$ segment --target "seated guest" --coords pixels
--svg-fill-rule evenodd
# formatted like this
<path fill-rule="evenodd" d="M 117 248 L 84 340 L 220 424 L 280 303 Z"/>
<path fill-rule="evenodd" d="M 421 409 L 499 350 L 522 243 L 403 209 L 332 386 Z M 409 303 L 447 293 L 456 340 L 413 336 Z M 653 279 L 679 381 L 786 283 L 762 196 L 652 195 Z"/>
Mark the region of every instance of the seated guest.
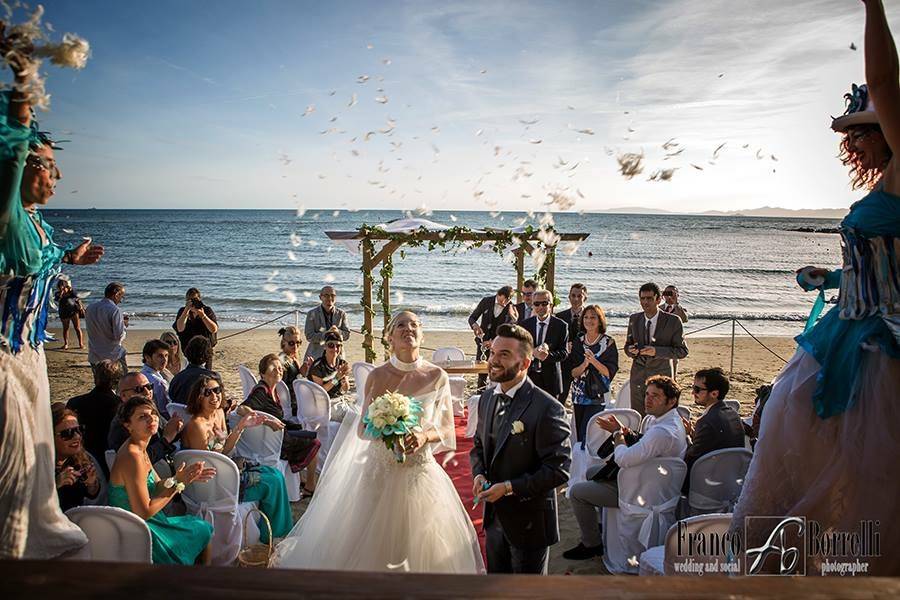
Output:
<path fill-rule="evenodd" d="M 169 384 L 162 373 L 166 367 L 168 360 L 168 345 L 160 339 L 151 339 L 146 342 L 142 351 L 142 359 L 143 365 L 141 372 L 153 386 L 152 394 L 158 410 L 161 416 L 168 420 L 170 416 L 167 409 L 169 398 L 168 388 Z"/>
<path fill-rule="evenodd" d="M 98 504 L 103 502 L 103 481 L 99 473 L 99 464 L 90 454 L 85 451 L 82 442 L 84 428 L 79 424 L 76 414 L 61 403 L 54 403 L 51 408 L 54 431 L 56 485 L 60 508 L 64 512 L 71 508 L 85 504 Z"/>
<path fill-rule="evenodd" d="M 182 419 L 176 415 L 165 423 L 163 431 L 150 436 L 147 446 L 147 450 L 151 463 L 155 464 L 160 460 L 171 458 L 177 449 L 174 444 L 183 424 Z M 153 386 L 141 372 L 132 372 L 127 374 L 119 381 L 118 394 L 123 403 L 135 396 L 140 396 L 152 399 L 151 395 Z M 107 438 L 107 449 L 118 450 L 129 437 L 129 433 L 120 419 L 116 418 L 111 423 Z"/>
<path fill-rule="evenodd" d="M 282 378 L 288 388 L 291 398 L 292 413 L 296 414 L 297 406 L 293 382 L 299 377 L 307 377 L 311 365 L 315 359 L 310 356 L 302 358 L 300 352 L 302 341 L 299 329 L 293 326 L 288 326 L 277 330 L 281 338 L 280 342 L 281 350 L 279 356 L 282 362 L 283 376 Z"/>
<path fill-rule="evenodd" d="M 167 344 L 169 351 L 168 359 L 166 368 L 161 372 L 169 384 L 174 376 L 180 372 L 183 368 L 181 358 L 181 345 L 177 336 L 169 330 L 161 334 L 160 339 Z"/>
<path fill-rule="evenodd" d="M 349 376 L 351 368 L 349 363 L 342 358 L 343 342 L 338 334 L 327 334 L 324 338 L 325 346 L 325 353 L 313 363 L 309 370 L 309 379 L 321 386 L 328 392 L 330 398 L 335 398 L 349 391 Z"/>
<path fill-rule="evenodd" d="M 663 457 L 683 457 L 687 446 L 686 434 L 677 408 L 681 389 L 672 378 L 665 376 L 652 376 L 645 383 L 645 412 L 653 417 L 648 428 L 642 436 L 635 435 L 618 421 L 614 415 L 595 417 L 598 425 L 611 433 L 614 446 L 613 455 L 615 465 L 621 468 L 634 467 L 654 458 Z M 589 480 L 575 484 L 570 489 L 570 502 L 581 532 L 581 540 L 579 544 L 563 553 L 563 557 L 569 560 L 585 560 L 603 553 L 602 537 L 598 525 L 598 509 L 605 507 L 618 508 L 617 469 L 601 469 L 602 477 L 598 477 L 588 469 Z M 599 481 L 590 478 L 597 477 Z"/>
<path fill-rule="evenodd" d="M 185 427 L 181 440 L 182 448 L 214 451 L 227 455 L 231 455 L 245 428 L 265 425 L 275 428 L 283 428 L 280 422 L 261 413 L 250 410 L 245 412 L 233 430 L 229 434 L 223 408 L 224 392 L 221 383 L 213 377 L 201 376 L 195 383 L 188 398 L 187 411 L 192 417 Z M 285 537 L 292 529 L 292 515 L 283 475 L 273 467 L 256 464 L 238 457 L 234 459 L 241 473 L 240 502 L 258 501 L 261 512 L 268 517 L 274 537 Z M 268 542 L 268 530 L 264 525 L 260 527 L 261 541 Z"/>
<path fill-rule="evenodd" d="M 603 309 L 596 305 L 587 305 L 581 311 L 578 337 L 574 341 L 568 363 L 573 366 L 570 372 L 572 383 L 571 388 L 577 439 L 584 449 L 587 423 L 591 417 L 605 408 L 605 395 L 610 389 L 611 381 L 618 369 L 618 354 L 615 340 L 606 334 L 607 322 Z"/>
<path fill-rule="evenodd" d="M 184 352 L 189 364 L 182 371 L 175 375 L 169 385 L 169 397 L 172 403 L 187 404 L 188 395 L 193 386 L 200 377 L 209 376 L 220 379 L 218 373 L 207 369 L 203 366 L 212 359 L 213 352 L 211 343 L 206 336 L 196 336 L 187 343 Z"/>
<path fill-rule="evenodd" d="M 97 363 L 93 370 L 94 388 L 86 394 L 74 397 L 67 402 L 66 407 L 76 413 L 79 421 L 84 427 L 82 443 L 85 450 L 91 454 L 100 465 L 104 478 L 108 478 L 109 472 L 105 459 L 105 451 L 107 447 L 107 437 L 111 424 L 114 420 L 121 401 L 115 391 L 123 374 L 120 362 L 104 359 Z"/>
<path fill-rule="evenodd" d="M 283 378 L 282 363 L 277 354 L 268 354 L 262 358 L 259 364 L 260 379 L 240 408 L 262 412 L 279 419 L 286 429 L 281 451 L 281 458 L 290 464 L 293 472 L 299 472 L 306 468 L 306 484 L 303 490 L 304 495 L 311 496 L 316 487 L 317 454 L 321 444 L 316 438 L 316 432 L 306 431 L 300 425 L 286 421 L 276 385 Z"/>
<path fill-rule="evenodd" d="M 684 458 L 689 470 L 700 457 L 712 451 L 727 448 L 743 448 L 745 444 L 745 436 L 743 424 L 737 412 L 723 402 L 731 385 L 721 368 L 711 368 L 698 371 L 695 375 L 692 389 L 694 402 L 705 409 L 703 414 L 692 427 L 689 420 L 683 420 L 686 432 L 689 437 L 689 442 Z M 686 476 L 683 490 L 687 492 L 690 478 Z"/>
<path fill-rule="evenodd" d="M 183 462 L 178 466 L 174 476 L 164 480 L 160 479 L 147 457 L 151 440 L 158 435 L 159 418 L 154 403 L 148 396 L 136 395 L 125 401 L 120 408 L 118 419 L 129 435 L 119 450 L 110 475 L 109 500 L 111 505 L 131 511 L 146 521 L 152 536 L 152 562 L 158 564 L 209 564 L 209 545 L 212 535 L 212 525 L 195 516 L 168 517 L 162 510 L 186 486 L 196 481 L 207 481 L 215 477 L 215 469 L 206 467 L 202 461 L 186 466 Z"/>

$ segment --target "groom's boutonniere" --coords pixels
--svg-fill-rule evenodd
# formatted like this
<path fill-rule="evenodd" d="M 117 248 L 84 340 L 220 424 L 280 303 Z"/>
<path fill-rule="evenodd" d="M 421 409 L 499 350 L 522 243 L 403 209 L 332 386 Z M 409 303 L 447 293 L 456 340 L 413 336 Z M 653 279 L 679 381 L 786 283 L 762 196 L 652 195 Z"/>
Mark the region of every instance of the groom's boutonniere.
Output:
<path fill-rule="evenodd" d="M 517 420 L 512 423 L 512 434 L 519 434 L 525 431 L 525 425 L 519 420 Z"/>

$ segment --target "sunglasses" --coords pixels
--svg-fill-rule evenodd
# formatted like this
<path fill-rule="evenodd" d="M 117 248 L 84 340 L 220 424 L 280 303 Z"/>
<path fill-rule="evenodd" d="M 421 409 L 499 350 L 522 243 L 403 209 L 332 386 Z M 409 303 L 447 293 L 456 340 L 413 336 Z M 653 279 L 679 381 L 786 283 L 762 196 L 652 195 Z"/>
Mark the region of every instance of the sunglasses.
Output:
<path fill-rule="evenodd" d="M 284 343 L 289 346 L 294 347 L 298 346 L 302 343 L 299 341 L 285 341 Z"/>
<path fill-rule="evenodd" d="M 670 296 L 674 296 L 674 292 L 670 291 L 665 291 L 664 293 L 663 291 L 663 296 L 667 296 L 666 297 Z"/>
<path fill-rule="evenodd" d="M 213 394 L 220 395 L 222 390 L 221 386 L 217 386 L 212 388 L 204 388 L 201 392 L 202 397 L 208 397 Z"/>
<path fill-rule="evenodd" d="M 61 439 L 67 441 L 73 439 L 77 434 L 79 437 L 83 437 L 84 429 L 85 428 L 81 425 L 74 427 L 70 428 L 59 431 L 57 434 Z"/>
<path fill-rule="evenodd" d="M 693 385 L 691 389 L 692 389 L 693 393 L 698 393 L 698 394 L 702 391 L 706 391 L 709 389 L 695 385 Z"/>
<path fill-rule="evenodd" d="M 338 349 L 342 348 L 343 345 L 339 343 L 333 342 L 331 342 L 326 344 L 326 348 L 331 349 Z"/>
<path fill-rule="evenodd" d="M 51 178 L 57 180 L 61 178 L 61 174 L 54 159 L 50 159 L 36 154 L 30 154 L 26 160 L 26 163 L 39 170 L 47 171 Z"/>
<path fill-rule="evenodd" d="M 533 301 L 533 306 L 547 306 L 550 304 L 549 301 L 535 301 L 534 303 Z"/>
<path fill-rule="evenodd" d="M 153 385 L 150 383 L 148 383 L 143 385 L 139 385 L 132 388 L 126 388 L 137 394 L 141 394 L 145 392 L 153 392 Z"/>

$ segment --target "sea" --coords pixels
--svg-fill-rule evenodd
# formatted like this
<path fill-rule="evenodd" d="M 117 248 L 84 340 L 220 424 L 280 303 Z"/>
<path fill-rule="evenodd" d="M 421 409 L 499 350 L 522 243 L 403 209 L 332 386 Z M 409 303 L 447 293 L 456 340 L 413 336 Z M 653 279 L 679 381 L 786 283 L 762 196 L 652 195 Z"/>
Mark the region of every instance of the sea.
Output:
<path fill-rule="evenodd" d="M 102 262 L 90 267 L 64 267 L 87 304 L 102 297 L 104 286 L 114 280 L 127 285 L 123 309 L 130 317 L 131 327 L 169 329 L 189 287 L 200 288 L 205 302 L 214 309 L 223 328 L 275 327 L 296 322 L 292 311 L 306 311 L 318 303 L 318 289 L 327 284 L 336 287 L 339 306 L 348 311 L 352 328 L 361 326 L 361 257 L 329 239 L 324 231 L 350 231 L 364 224 L 375 225 L 408 216 L 399 210 L 311 210 L 303 212 L 285 210 L 59 210 L 44 210 L 58 243 L 79 243 L 85 236 L 106 247 Z M 628 315 L 639 310 L 638 289 L 645 282 L 677 286 L 690 319 L 685 331 L 694 331 L 735 317 L 753 335 L 793 336 L 801 331 L 815 297 L 797 287 L 794 270 L 805 265 L 830 266 L 840 265 L 840 238 L 833 232 L 839 221 L 827 219 L 612 214 L 600 213 L 554 213 L 553 217 L 557 231 L 590 234 L 583 243 L 558 254 L 555 286 L 565 309 L 568 286 L 578 281 L 588 286 L 589 302 L 599 304 L 607 314 L 612 332 L 624 331 Z M 503 285 L 515 285 L 515 266 L 493 251 L 471 250 L 448 252 L 412 248 L 395 254 L 391 304 L 418 312 L 427 330 L 467 330 L 467 317 L 481 297 L 492 294 Z M 508 228 L 539 221 L 540 214 L 437 211 L 421 218 L 452 226 Z M 706 329 L 705 336 L 731 336 L 731 322 Z M 526 277 L 536 266 L 526 261 Z"/>

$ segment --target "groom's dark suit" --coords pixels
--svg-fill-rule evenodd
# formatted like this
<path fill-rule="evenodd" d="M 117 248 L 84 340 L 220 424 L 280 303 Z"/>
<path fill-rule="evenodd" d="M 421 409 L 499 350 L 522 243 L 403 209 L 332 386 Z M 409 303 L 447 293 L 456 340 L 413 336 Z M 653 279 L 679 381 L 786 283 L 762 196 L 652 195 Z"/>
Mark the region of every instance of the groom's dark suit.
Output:
<path fill-rule="evenodd" d="M 500 399 L 493 388 L 488 388 L 480 396 L 478 408 L 478 425 L 473 448 L 470 453 L 473 476 L 482 475 L 491 483 L 511 482 L 513 494 L 484 505 L 484 528 L 486 535 L 487 565 L 490 573 L 545 573 L 549 546 L 559 541 L 557 514 L 556 488 L 567 481 L 570 462 L 570 451 L 567 442 L 571 431 L 563 407 L 556 399 L 537 387 L 526 377 L 511 400 Z M 513 432 L 513 423 L 521 424 L 521 432 Z"/>

